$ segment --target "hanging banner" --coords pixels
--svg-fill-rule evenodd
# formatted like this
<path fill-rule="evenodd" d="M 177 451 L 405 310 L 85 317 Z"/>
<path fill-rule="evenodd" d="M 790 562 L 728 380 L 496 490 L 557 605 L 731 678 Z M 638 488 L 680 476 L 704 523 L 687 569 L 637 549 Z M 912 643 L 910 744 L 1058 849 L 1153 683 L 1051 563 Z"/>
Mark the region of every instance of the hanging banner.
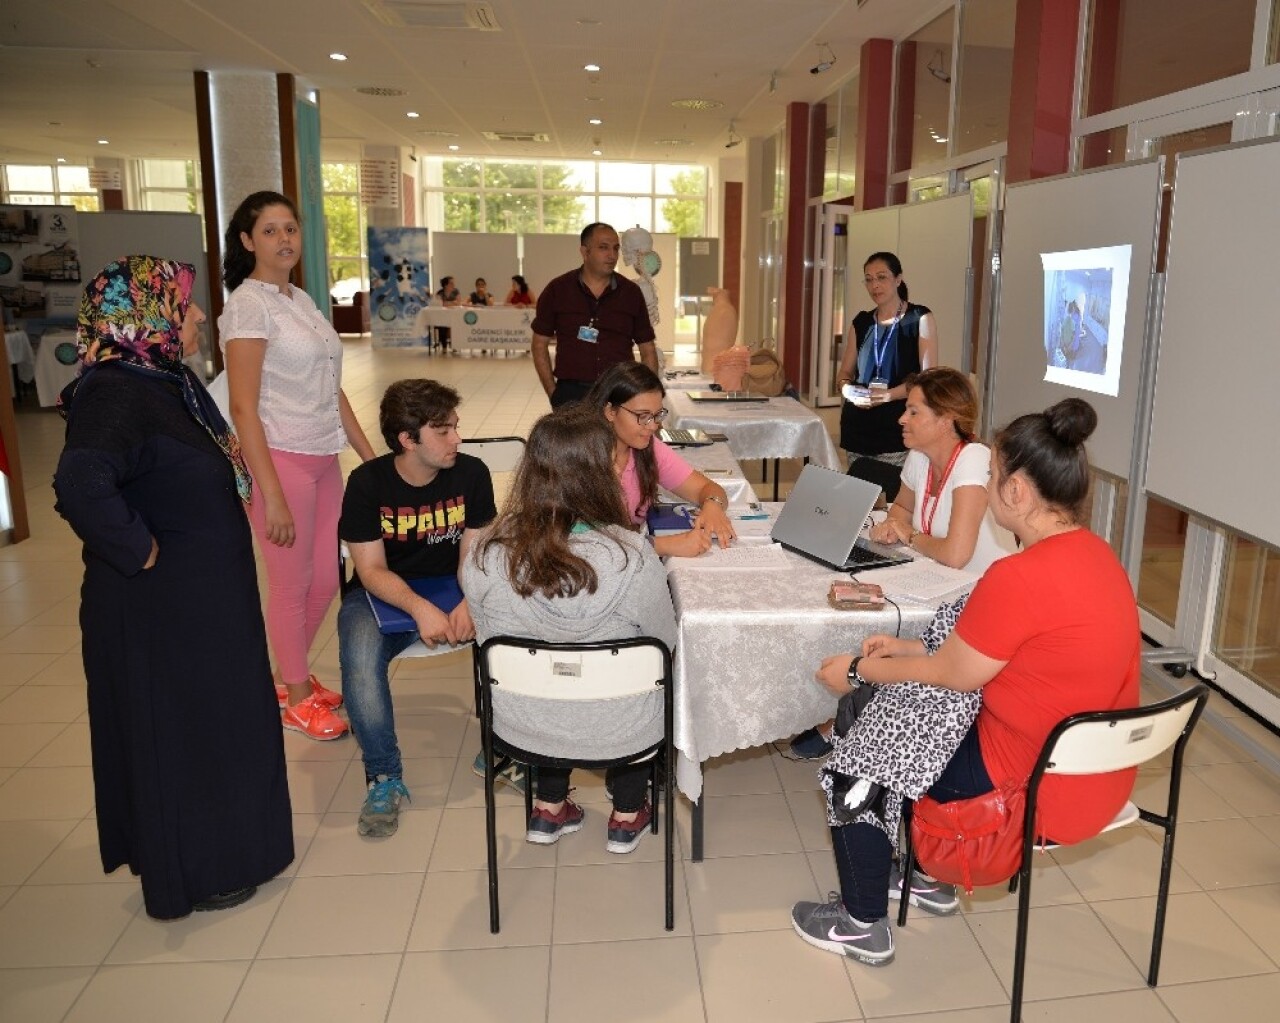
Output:
<path fill-rule="evenodd" d="M 428 270 L 428 229 L 416 227 L 382 227 L 369 226 L 367 232 L 370 285 L 370 314 L 373 347 L 404 347 L 422 343 L 417 322 L 419 313 L 429 302 L 431 291 Z"/>

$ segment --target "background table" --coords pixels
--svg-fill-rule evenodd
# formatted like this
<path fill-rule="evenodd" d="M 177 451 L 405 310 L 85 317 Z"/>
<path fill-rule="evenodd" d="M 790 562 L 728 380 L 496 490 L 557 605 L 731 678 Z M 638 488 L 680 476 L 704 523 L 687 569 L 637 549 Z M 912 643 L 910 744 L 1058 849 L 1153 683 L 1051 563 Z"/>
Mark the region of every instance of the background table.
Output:
<path fill-rule="evenodd" d="M 34 379 L 35 367 L 34 352 L 29 337 L 25 331 L 16 329 L 6 329 L 5 333 L 8 361 L 14 371 L 15 395 L 19 394 L 17 384 L 30 384 Z"/>
<path fill-rule="evenodd" d="M 421 310 L 415 318 L 415 327 L 424 337 L 430 328 L 448 328 L 450 332 L 450 346 L 458 351 L 502 350 L 507 351 L 530 351 L 534 309 L 519 306 L 471 307 L 429 306 Z"/>
<path fill-rule="evenodd" d="M 47 331 L 42 336 L 36 351 L 35 368 L 35 379 L 40 406 L 50 406 L 55 404 L 60 392 L 77 375 L 79 364 L 75 357 L 76 334 L 66 331 Z"/>
<path fill-rule="evenodd" d="M 721 485 L 731 504 L 746 504 L 758 500 L 754 488 L 746 477 L 728 445 L 722 442 L 717 442 L 711 445 L 680 447 L 674 449 L 683 459 L 696 469 L 708 474 L 708 478 Z M 728 473 L 716 472 L 707 473 L 712 469 L 727 469 Z M 671 495 L 669 499 L 680 500 Z"/>
<path fill-rule="evenodd" d="M 672 413 L 673 427 L 694 428 L 725 434 L 735 457 L 740 460 L 753 459 L 804 458 L 819 465 L 840 471 L 843 467 L 823 421 L 815 412 L 794 399 L 785 397 L 771 398 L 758 402 L 696 402 L 681 390 L 671 390 L 665 403 Z"/>

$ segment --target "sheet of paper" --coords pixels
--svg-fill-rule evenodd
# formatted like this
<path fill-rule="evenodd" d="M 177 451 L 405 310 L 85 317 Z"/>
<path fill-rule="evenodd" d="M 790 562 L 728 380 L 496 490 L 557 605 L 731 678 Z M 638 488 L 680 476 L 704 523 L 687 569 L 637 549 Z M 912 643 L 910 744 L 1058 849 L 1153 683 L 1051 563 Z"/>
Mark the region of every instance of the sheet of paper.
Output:
<path fill-rule="evenodd" d="M 918 558 L 909 564 L 888 567 L 857 573 L 862 581 L 873 582 L 881 586 L 887 596 L 923 603 L 932 603 L 951 596 L 956 596 L 975 585 L 979 576 L 973 573 L 951 568 L 925 558 Z"/>
<path fill-rule="evenodd" d="M 687 570 L 742 570 L 785 569 L 790 566 L 780 545 L 748 545 L 735 545 L 727 549 L 722 549 L 716 544 L 710 550 L 695 558 L 673 558 L 668 561 L 668 571 L 676 569 Z"/>

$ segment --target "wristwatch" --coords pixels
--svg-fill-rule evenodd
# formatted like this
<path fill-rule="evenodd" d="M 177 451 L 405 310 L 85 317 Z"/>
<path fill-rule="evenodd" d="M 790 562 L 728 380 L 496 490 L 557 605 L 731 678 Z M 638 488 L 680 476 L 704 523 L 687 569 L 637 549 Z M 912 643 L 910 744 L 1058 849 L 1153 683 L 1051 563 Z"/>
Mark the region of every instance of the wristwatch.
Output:
<path fill-rule="evenodd" d="M 851 689 L 855 689 L 866 683 L 865 680 L 859 675 L 858 670 L 859 663 L 862 659 L 862 655 L 856 655 L 853 658 L 848 669 L 847 676 L 847 680 Z"/>

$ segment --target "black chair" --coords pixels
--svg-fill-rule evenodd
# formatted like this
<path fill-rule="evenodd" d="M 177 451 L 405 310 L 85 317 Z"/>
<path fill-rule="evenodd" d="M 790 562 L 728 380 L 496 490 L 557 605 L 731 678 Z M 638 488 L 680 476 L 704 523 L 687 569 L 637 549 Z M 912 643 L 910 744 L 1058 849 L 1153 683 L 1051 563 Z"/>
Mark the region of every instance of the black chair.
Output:
<path fill-rule="evenodd" d="M 1029 923 L 1032 856 L 1038 843 L 1042 849 L 1056 848 L 1052 843 L 1039 843 L 1034 828 L 1039 789 L 1045 774 L 1096 775 L 1135 767 L 1174 747 L 1166 812 L 1159 815 L 1128 802 L 1100 834 L 1143 820 L 1162 828 L 1165 833 L 1147 984 L 1155 988 L 1157 982 L 1172 865 L 1183 758 L 1187 743 L 1209 697 L 1209 690 L 1202 682 L 1175 697 L 1157 703 L 1128 710 L 1080 713 L 1062 720 L 1047 737 L 1028 783 L 1021 864 L 1009 887 L 1019 894 L 1011 1016 L 1012 1023 L 1020 1023 Z M 897 921 L 900 927 L 906 924 L 909 902 L 910 870 L 903 868 L 904 888 Z M 913 864 L 909 822 L 901 862 Z"/>
<path fill-rule="evenodd" d="M 495 774 L 510 759 L 536 767 L 580 767 L 594 769 L 648 761 L 650 768 L 650 800 L 653 806 L 652 831 L 658 832 L 658 770 L 664 771 L 665 859 L 665 929 L 674 929 L 673 683 L 670 651 L 661 641 L 645 637 L 597 643 L 559 644 L 499 635 L 480 645 L 477 658 L 480 689 L 480 715 L 485 776 L 486 837 L 491 933 L 498 933 L 500 927 L 494 787 Z M 657 687 L 663 691 L 664 725 L 662 740 L 635 748 L 621 746 L 608 757 L 593 759 L 569 759 L 549 755 L 540 750 L 518 747 L 503 740 L 504 714 L 501 697 L 495 709 L 494 692 L 567 704 L 581 700 L 613 700 L 620 706 L 650 696 Z M 525 786 L 526 821 L 532 813 L 533 785 Z"/>

